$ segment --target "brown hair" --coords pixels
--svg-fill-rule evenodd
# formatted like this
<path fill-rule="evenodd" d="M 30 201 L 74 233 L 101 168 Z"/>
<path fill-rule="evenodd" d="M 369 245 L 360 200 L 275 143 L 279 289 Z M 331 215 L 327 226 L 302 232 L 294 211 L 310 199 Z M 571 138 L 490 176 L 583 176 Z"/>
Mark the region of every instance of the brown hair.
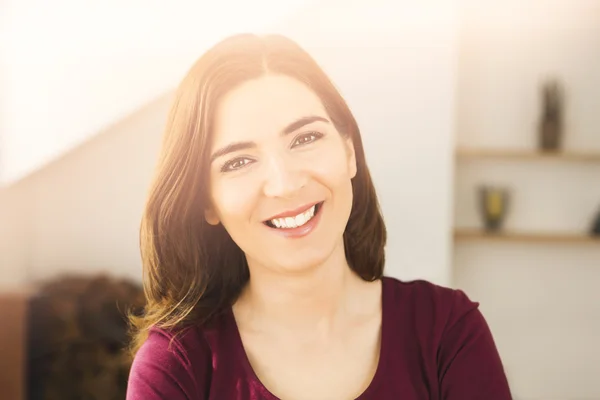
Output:
<path fill-rule="evenodd" d="M 280 35 L 261 36 L 242 34 L 225 39 L 207 51 L 193 66 L 177 89 L 166 127 L 160 158 L 143 216 L 140 233 L 140 243 L 144 272 L 144 288 L 147 304 L 141 317 L 131 316 L 134 332 L 132 347 L 134 353 L 143 344 L 151 327 L 175 328 L 206 321 L 216 313 L 233 304 L 250 275 L 244 254 L 221 225 L 211 226 L 204 220 L 204 210 L 209 206 L 208 181 L 208 164 L 214 115 L 220 100 L 227 92 L 241 83 L 268 73 L 288 75 L 304 83 L 319 96 L 339 133 L 351 138 L 356 154 L 357 172 L 353 180 L 353 206 L 344 234 L 345 254 L 350 267 L 365 280 L 378 280 L 383 273 L 386 231 L 375 190 L 366 162 L 362 142 L 357 124 L 345 101 L 315 61 L 293 41 Z"/>

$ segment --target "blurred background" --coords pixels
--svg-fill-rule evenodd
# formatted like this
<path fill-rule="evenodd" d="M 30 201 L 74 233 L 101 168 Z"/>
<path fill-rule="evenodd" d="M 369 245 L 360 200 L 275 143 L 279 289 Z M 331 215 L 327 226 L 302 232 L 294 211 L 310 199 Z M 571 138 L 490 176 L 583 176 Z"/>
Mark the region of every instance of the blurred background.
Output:
<path fill-rule="evenodd" d="M 119 351 L 125 339 L 123 309 L 140 304 L 141 264 L 138 245 L 138 228 L 173 90 L 194 61 L 212 44 L 230 34 L 244 31 L 285 33 L 307 49 L 333 79 L 357 118 L 389 231 L 386 273 L 404 280 L 423 279 L 464 290 L 481 308 L 494 334 L 515 399 L 600 400 L 600 0 L 423 0 L 415 3 L 403 0 L 183 1 L 82 1 L 0 0 L 0 398 L 5 399 L 122 399 L 128 364 Z"/>

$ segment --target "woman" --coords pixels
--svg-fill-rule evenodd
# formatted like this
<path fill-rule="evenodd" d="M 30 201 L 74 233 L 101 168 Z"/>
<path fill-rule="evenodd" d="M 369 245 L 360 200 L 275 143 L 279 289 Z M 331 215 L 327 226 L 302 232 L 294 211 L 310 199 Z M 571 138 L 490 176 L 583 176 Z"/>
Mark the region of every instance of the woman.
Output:
<path fill-rule="evenodd" d="M 178 88 L 166 130 L 160 162 L 145 211 L 141 231 L 147 305 L 144 316 L 133 321 L 137 329 L 133 347 L 136 353 L 129 380 L 128 400 L 270 399 L 510 399 L 508 384 L 491 334 L 478 308 L 462 292 L 420 281 L 404 282 L 383 276 L 386 231 L 366 162 L 359 130 L 350 110 L 329 79 L 308 54 L 290 40 L 280 36 L 240 35 L 223 40 L 200 58 Z"/>

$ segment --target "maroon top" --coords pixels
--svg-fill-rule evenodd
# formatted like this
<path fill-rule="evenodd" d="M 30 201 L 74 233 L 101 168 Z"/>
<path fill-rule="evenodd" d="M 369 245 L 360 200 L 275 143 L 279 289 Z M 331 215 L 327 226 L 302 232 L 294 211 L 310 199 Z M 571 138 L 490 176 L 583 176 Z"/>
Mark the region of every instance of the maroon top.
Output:
<path fill-rule="evenodd" d="M 502 364 L 489 328 L 478 308 L 478 303 L 472 301 L 461 291 L 435 285 L 422 280 L 406 282 L 387 277 L 383 279 L 382 333 L 380 361 L 370 386 L 357 399 L 364 400 L 430 399 L 463 400 L 499 400 L 512 399 Z M 127 400 L 278 400 L 258 379 L 247 358 L 233 314 L 230 310 L 216 319 L 210 328 L 195 327 L 178 336 L 169 350 L 170 334 L 160 329 L 153 329 L 148 338 L 137 354 L 130 373 Z"/>

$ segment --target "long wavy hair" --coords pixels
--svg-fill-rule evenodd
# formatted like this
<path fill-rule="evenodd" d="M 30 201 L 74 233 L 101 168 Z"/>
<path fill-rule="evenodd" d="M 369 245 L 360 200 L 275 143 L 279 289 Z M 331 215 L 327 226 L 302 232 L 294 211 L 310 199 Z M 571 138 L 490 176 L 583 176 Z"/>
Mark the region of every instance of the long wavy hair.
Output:
<path fill-rule="evenodd" d="M 351 139 L 356 153 L 357 172 L 353 180 L 353 206 L 344 234 L 345 254 L 350 267 L 364 280 L 377 280 L 383 275 L 386 231 L 375 190 L 366 162 L 360 133 L 356 122 L 344 99 L 312 57 L 293 41 L 280 35 L 257 36 L 249 33 L 230 37 L 216 44 L 196 61 L 177 89 L 167 122 L 157 169 L 151 185 L 140 228 L 140 243 L 146 304 L 142 315 L 130 316 L 133 331 L 132 354 L 142 345 L 152 327 L 177 328 L 205 322 L 235 302 L 250 275 L 244 254 L 221 225 L 213 226 L 204 221 L 204 210 L 210 206 L 208 167 L 215 113 L 223 96 L 243 82 L 269 74 L 284 74 L 302 82 L 318 95 L 338 131 Z"/>

